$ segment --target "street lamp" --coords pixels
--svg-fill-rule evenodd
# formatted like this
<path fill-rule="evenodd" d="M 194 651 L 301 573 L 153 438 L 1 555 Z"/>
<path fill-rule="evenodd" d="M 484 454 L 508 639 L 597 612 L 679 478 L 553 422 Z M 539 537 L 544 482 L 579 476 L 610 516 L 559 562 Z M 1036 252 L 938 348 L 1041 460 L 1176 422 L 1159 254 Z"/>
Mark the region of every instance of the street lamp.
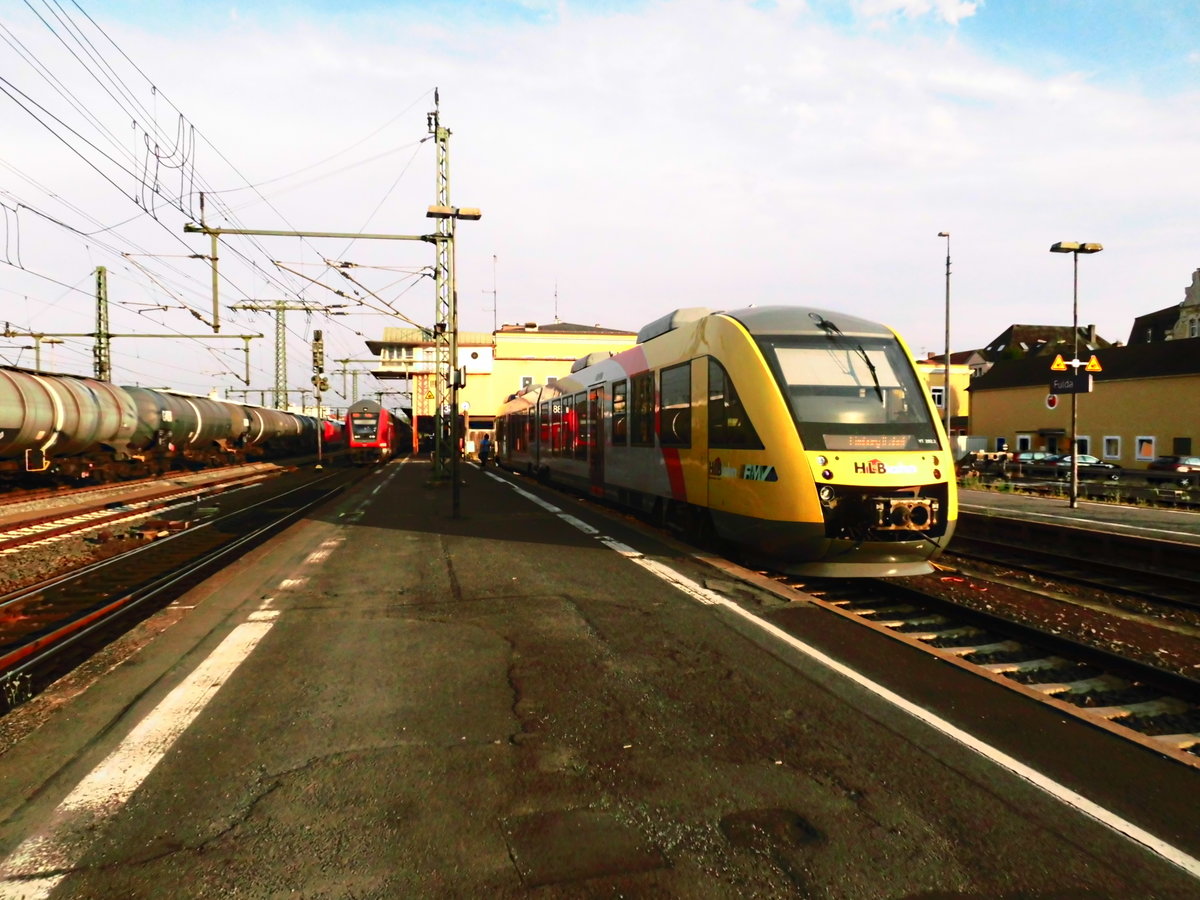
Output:
<path fill-rule="evenodd" d="M 945 427 L 948 445 L 951 441 L 952 398 L 950 376 L 950 279 L 951 271 L 950 232 L 939 232 L 937 236 L 946 238 L 945 305 L 945 330 L 944 383 L 944 405 Z M 951 450 L 952 456 L 955 451 Z"/>
<path fill-rule="evenodd" d="M 458 312 L 456 278 L 456 258 L 454 240 L 456 219 L 475 221 L 481 219 L 481 211 L 477 208 L 456 207 L 436 205 L 428 207 L 427 217 L 448 220 L 444 238 L 448 248 L 448 293 L 449 297 L 447 329 L 449 345 L 449 370 L 446 374 L 450 391 L 451 442 L 450 463 L 450 474 L 452 485 L 452 517 L 458 517 L 460 506 L 459 464 L 460 460 L 460 431 L 458 391 L 460 387 L 458 372 Z"/>
<path fill-rule="evenodd" d="M 1072 333 L 1073 331 L 1073 358 L 1071 362 L 1077 377 L 1080 363 L 1078 351 L 1078 257 L 1080 253 L 1091 254 L 1103 251 L 1103 246 L 1099 243 L 1069 242 L 1057 242 L 1051 246 L 1050 252 L 1073 254 L 1074 260 Z M 1071 415 L 1071 436 L 1070 443 L 1071 461 L 1070 508 L 1078 508 L 1078 485 L 1077 404 L 1078 390 L 1072 390 Z"/>

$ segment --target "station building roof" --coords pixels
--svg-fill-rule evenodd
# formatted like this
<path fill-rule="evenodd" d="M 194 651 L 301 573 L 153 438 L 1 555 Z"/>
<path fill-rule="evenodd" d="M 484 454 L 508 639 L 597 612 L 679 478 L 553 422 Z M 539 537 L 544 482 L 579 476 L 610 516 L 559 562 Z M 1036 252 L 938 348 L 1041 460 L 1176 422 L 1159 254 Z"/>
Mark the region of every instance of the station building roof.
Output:
<path fill-rule="evenodd" d="M 1112 346 L 1090 350 L 1080 347 L 1080 359 L 1086 359 L 1085 355 L 1095 355 L 1103 370 L 1095 375 L 1095 382 L 1193 375 L 1200 375 L 1200 337 L 1129 346 Z M 1049 366 L 1053 358 L 1049 353 L 1025 358 L 998 361 L 984 374 L 973 380 L 969 389 L 973 393 L 989 390 L 1046 385 L 1051 373 Z"/>

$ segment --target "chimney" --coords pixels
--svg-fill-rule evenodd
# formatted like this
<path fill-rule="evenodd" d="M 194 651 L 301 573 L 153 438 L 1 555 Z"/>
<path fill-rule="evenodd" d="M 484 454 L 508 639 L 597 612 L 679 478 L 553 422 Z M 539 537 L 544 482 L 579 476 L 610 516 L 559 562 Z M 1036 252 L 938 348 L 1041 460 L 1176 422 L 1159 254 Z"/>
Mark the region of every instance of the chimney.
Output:
<path fill-rule="evenodd" d="M 1088 341 L 1089 347 L 1094 347 L 1096 343 L 1096 324 L 1088 324 Z"/>

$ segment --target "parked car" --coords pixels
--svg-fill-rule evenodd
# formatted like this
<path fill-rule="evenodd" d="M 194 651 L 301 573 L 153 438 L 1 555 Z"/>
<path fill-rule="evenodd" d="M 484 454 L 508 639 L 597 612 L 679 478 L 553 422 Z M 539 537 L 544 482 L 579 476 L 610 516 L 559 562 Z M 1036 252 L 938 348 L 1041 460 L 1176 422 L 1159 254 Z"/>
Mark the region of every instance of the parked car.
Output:
<path fill-rule="evenodd" d="M 1020 451 L 1013 456 L 1012 460 L 1012 464 L 1019 467 L 1027 467 L 1054 458 L 1054 454 L 1049 453 L 1045 451 Z"/>
<path fill-rule="evenodd" d="M 1118 465 L 1104 461 L 1091 455 L 1081 454 L 1077 457 L 1078 474 L 1080 478 L 1101 478 L 1114 481 L 1120 478 L 1124 470 Z M 1072 467 L 1072 456 L 1068 454 L 1054 457 L 1042 462 L 1053 468 L 1057 478 L 1069 478 Z"/>
<path fill-rule="evenodd" d="M 1152 480 L 1172 480 L 1184 485 L 1193 485 L 1200 482 L 1200 456 L 1172 455 L 1166 455 L 1158 457 L 1147 465 L 1147 479 Z"/>

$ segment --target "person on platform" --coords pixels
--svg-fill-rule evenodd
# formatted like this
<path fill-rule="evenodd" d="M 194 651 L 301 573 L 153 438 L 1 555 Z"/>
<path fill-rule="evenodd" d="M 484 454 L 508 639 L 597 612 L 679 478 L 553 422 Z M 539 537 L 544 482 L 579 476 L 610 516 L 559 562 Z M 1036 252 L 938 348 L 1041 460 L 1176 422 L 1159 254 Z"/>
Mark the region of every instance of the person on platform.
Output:
<path fill-rule="evenodd" d="M 482 438 L 479 446 L 478 453 L 481 468 L 486 468 L 491 452 L 491 443 L 490 436 L 485 434 Z"/>

